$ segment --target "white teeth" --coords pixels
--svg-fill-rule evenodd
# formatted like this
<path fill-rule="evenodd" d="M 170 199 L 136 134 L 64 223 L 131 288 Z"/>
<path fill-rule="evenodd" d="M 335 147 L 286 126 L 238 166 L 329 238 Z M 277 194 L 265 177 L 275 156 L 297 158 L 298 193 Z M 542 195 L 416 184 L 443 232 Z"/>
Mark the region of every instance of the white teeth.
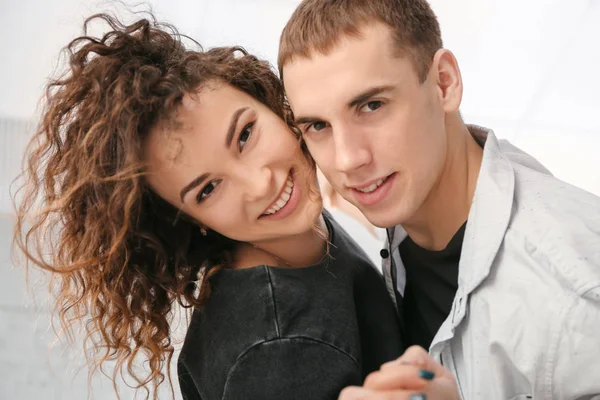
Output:
<path fill-rule="evenodd" d="M 286 186 L 281 194 L 280 198 L 273 204 L 271 206 L 265 213 L 265 215 L 270 215 L 275 213 L 285 206 L 291 197 L 291 193 L 293 188 L 293 180 L 291 176 L 289 176 L 286 182 Z"/>
<path fill-rule="evenodd" d="M 368 193 L 372 192 L 382 185 L 382 183 L 386 180 L 384 179 L 380 179 L 368 187 L 361 189 L 356 189 L 359 191 L 364 193 Z"/>
<path fill-rule="evenodd" d="M 281 199 L 279 199 L 276 204 L 279 208 L 282 208 L 287 202 L 285 200 Z"/>

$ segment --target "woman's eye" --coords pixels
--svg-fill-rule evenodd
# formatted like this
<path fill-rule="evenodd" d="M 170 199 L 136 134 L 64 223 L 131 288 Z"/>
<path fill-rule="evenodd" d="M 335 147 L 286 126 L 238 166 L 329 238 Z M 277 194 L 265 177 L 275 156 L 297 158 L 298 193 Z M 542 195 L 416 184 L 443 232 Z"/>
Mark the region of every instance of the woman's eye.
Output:
<path fill-rule="evenodd" d="M 306 132 L 311 131 L 318 132 L 327 127 L 327 123 L 322 121 L 318 121 L 311 124 L 306 128 Z"/>
<path fill-rule="evenodd" d="M 367 112 L 367 113 L 375 111 L 381 107 L 383 103 L 380 101 L 370 101 L 362 106 L 360 109 L 360 111 Z"/>
<path fill-rule="evenodd" d="M 240 152 L 243 148 L 249 139 L 252 133 L 252 129 L 254 125 L 254 122 L 247 124 L 242 130 L 239 136 L 238 141 L 238 146 Z"/>
<path fill-rule="evenodd" d="M 213 192 L 217 185 L 218 185 L 219 181 L 211 181 L 211 182 L 207 184 L 204 188 L 202 188 L 198 194 L 197 199 L 198 202 L 200 202 L 206 198 Z"/>

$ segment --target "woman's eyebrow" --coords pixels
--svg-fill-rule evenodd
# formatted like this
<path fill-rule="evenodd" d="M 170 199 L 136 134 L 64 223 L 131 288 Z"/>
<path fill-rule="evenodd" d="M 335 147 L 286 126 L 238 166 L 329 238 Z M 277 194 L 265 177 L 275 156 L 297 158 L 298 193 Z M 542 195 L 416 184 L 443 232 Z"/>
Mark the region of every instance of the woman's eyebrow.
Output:
<path fill-rule="evenodd" d="M 233 140 L 233 137 L 235 133 L 235 129 L 237 125 L 237 123 L 241 115 L 247 110 L 248 110 L 248 107 L 244 107 L 235 111 L 232 116 L 230 122 L 226 137 L 226 143 L 225 143 L 227 148 L 230 148 Z"/>
<path fill-rule="evenodd" d="M 183 188 L 180 193 L 180 198 L 182 203 L 184 203 L 184 199 L 187 193 L 188 193 L 198 186 L 207 179 L 209 175 L 208 173 L 204 173 L 196 178 Z"/>

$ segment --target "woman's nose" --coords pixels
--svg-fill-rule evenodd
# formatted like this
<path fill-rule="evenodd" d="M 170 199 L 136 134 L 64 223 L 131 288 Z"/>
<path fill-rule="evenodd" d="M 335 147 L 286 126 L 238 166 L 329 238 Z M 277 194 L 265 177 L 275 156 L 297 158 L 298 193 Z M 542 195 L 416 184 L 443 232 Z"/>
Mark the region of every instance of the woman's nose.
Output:
<path fill-rule="evenodd" d="M 272 177 L 272 172 L 270 168 L 263 166 L 257 168 L 247 169 L 245 183 L 246 191 L 246 199 L 249 201 L 257 201 L 267 197 L 271 193 Z"/>

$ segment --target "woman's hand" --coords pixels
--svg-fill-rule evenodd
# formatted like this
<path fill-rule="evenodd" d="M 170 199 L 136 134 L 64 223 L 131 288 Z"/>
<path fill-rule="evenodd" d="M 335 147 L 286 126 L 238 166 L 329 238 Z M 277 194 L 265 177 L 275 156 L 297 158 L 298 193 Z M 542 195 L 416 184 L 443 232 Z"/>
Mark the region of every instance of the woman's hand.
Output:
<path fill-rule="evenodd" d="M 394 361 L 382 365 L 379 371 L 371 373 L 365 381 L 363 387 L 348 387 L 341 392 L 339 400 L 422 400 L 426 399 L 435 400 L 460 400 L 455 379 L 447 369 L 437 362 L 422 348 L 418 346 L 411 346 L 401 357 Z"/>

